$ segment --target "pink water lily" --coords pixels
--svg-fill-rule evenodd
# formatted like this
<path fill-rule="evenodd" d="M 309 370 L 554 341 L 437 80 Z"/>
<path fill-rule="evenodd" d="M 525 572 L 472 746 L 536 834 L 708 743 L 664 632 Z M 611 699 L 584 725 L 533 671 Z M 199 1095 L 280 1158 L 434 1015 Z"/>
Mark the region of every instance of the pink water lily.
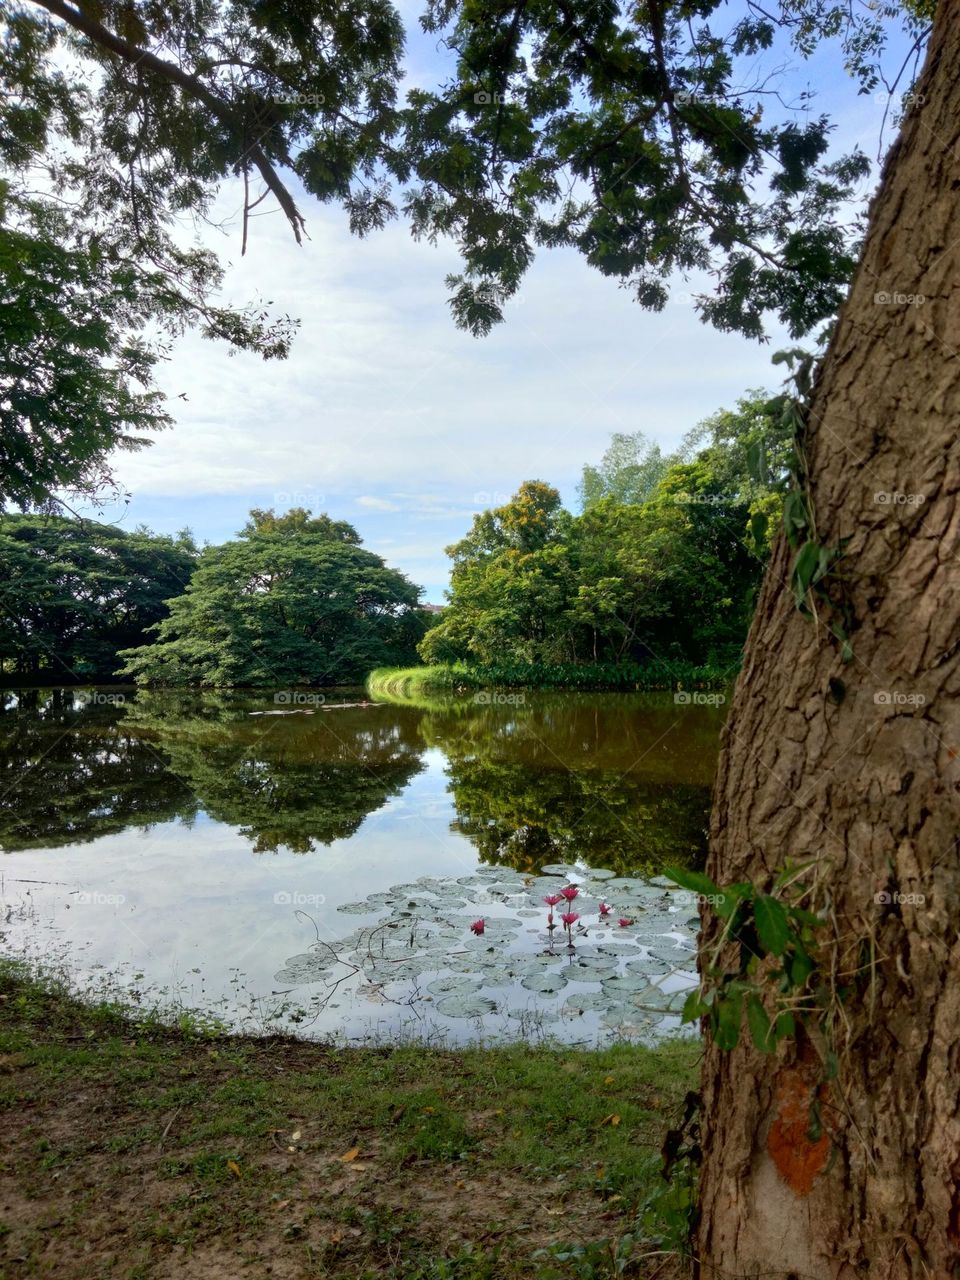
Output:
<path fill-rule="evenodd" d="M 471 924 L 470 927 L 471 931 L 478 936 L 482 935 L 485 930 L 485 918 L 480 918 Z"/>
<path fill-rule="evenodd" d="M 633 920 L 629 918 L 620 918 L 618 922 L 619 926 L 622 928 L 631 926 L 633 924 Z"/>
<path fill-rule="evenodd" d="M 605 917 L 610 914 L 612 908 L 603 901 L 601 901 L 598 909 L 601 917 Z"/>
<path fill-rule="evenodd" d="M 557 894 L 553 895 L 549 895 L 543 898 L 543 901 L 551 908 L 559 904 L 563 899 L 562 894 Z"/>
<path fill-rule="evenodd" d="M 579 913 L 572 911 L 568 911 L 561 914 L 561 919 L 567 931 L 568 945 L 568 951 L 572 954 L 574 950 L 574 946 L 572 936 L 572 927 L 580 918 Z"/>
<path fill-rule="evenodd" d="M 566 901 L 571 902 L 579 895 L 579 887 L 572 885 L 567 885 L 560 891 L 562 896 Z"/>

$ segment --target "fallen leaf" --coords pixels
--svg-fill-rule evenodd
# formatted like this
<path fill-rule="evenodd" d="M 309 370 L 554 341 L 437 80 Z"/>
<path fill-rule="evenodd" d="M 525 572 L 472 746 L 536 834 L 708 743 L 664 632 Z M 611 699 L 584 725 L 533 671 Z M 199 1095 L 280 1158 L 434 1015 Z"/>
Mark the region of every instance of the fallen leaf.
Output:
<path fill-rule="evenodd" d="M 355 1161 L 360 1152 L 360 1147 L 353 1147 L 337 1158 L 339 1161 L 346 1163 Z"/>
<path fill-rule="evenodd" d="M 608 1124 L 614 1127 L 619 1125 L 621 1121 L 621 1116 L 615 1112 L 606 1117 L 601 1121 L 601 1125 L 605 1125 Z"/>
<path fill-rule="evenodd" d="M 612 1074 L 605 1077 L 604 1082 L 606 1084 L 611 1084 L 615 1082 L 615 1078 Z"/>
<path fill-rule="evenodd" d="M 301 1137 L 301 1130 L 297 1129 L 291 1135 L 290 1141 L 294 1142 L 298 1141 Z"/>
<path fill-rule="evenodd" d="M 291 1202 L 289 1199 L 281 1201 L 277 1203 L 275 1207 L 277 1210 L 281 1210 L 289 1206 Z"/>
<path fill-rule="evenodd" d="M 232 1159 L 228 1159 L 227 1164 L 228 1169 L 235 1177 L 240 1178 L 241 1176 L 241 1171 L 237 1162 Z"/>

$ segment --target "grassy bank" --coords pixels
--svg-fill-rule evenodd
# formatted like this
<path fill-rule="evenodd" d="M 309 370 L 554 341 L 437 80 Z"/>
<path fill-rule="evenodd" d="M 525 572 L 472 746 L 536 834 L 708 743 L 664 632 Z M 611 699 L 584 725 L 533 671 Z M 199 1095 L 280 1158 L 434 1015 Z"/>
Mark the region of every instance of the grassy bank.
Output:
<path fill-rule="evenodd" d="M 435 692 L 461 693 L 491 688 L 519 688 L 553 690 L 610 691 L 666 691 L 722 688 L 728 685 L 736 673 L 731 667 L 715 665 L 697 666 L 683 663 L 619 664 L 511 664 L 479 666 L 462 664 L 425 666 L 409 668 L 383 668 L 373 671 L 367 681 L 368 692 L 373 696 L 411 700 Z"/>
<path fill-rule="evenodd" d="M 420 1047 L 341 1049 L 295 1041 L 210 1037 L 187 1025 L 174 1032 L 154 1022 L 136 1025 L 115 1004 L 81 1005 L 56 983 L 34 981 L 7 962 L 0 966 L 0 1098 L 4 1113 L 0 1275 L 75 1280 L 122 1276 L 131 1280 L 324 1277 L 328 1280 L 597 1280 L 622 1275 L 661 1280 L 684 1273 L 649 1229 L 645 1239 L 631 1235 L 639 1207 L 660 1184 L 658 1149 L 694 1073 L 695 1044 L 672 1042 L 653 1052 L 624 1046 L 597 1052 L 522 1047 L 444 1051 Z"/>

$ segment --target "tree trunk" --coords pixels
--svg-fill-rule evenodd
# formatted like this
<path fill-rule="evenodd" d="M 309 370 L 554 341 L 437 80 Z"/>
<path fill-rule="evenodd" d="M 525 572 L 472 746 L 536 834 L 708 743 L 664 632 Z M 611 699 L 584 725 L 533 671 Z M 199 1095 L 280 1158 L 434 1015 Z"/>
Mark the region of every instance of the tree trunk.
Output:
<path fill-rule="evenodd" d="M 768 889 L 784 862 L 816 858 L 816 875 L 830 909 L 824 954 L 848 989 L 836 1016 L 839 1074 L 826 1083 L 820 1055 L 803 1032 L 765 1057 L 748 1042 L 727 1053 L 708 1042 L 703 1070 L 701 1215 L 695 1242 L 700 1276 L 811 1280 L 953 1280 L 960 1267 L 960 568 L 960 442 L 960 0 L 941 0 L 926 65 L 871 209 L 865 252 L 813 391 L 805 447 L 820 545 L 850 539 L 843 562 L 854 621 L 852 660 L 844 664 L 832 636 L 795 608 L 789 588 L 792 555 L 781 537 L 765 580 L 724 737 L 715 794 L 708 872 L 720 884 L 748 880 Z M 810 1129 L 810 1103 L 819 1097 L 825 1122 L 820 1138 Z M 705 912 L 704 943 L 716 938 L 718 923 Z"/>

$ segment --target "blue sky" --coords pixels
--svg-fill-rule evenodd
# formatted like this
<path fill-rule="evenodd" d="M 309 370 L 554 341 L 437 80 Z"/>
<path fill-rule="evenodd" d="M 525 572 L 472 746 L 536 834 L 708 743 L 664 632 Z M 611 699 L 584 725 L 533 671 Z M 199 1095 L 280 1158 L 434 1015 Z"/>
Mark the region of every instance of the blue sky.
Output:
<path fill-rule="evenodd" d="M 457 331 L 447 309 L 444 276 L 459 265 L 453 246 L 416 244 L 400 222 L 362 242 L 350 236 L 343 213 L 300 194 L 310 239 L 298 248 L 279 212 L 254 218 L 247 256 L 240 259 L 239 188 L 227 187 L 216 211 L 226 225 L 204 237 L 230 263 L 223 295 L 238 304 L 259 295 L 303 322 L 288 361 L 268 364 L 189 334 L 178 340 L 159 376 L 177 423 L 148 449 L 116 458 L 116 475 L 133 496 L 129 506 L 109 505 L 103 515 L 129 527 L 141 522 L 162 533 L 189 526 L 200 541 L 222 541 L 240 529 L 250 508 L 305 506 L 354 523 L 368 546 L 425 588 L 425 599 L 440 602 L 448 573 L 443 548 L 464 534 L 474 512 L 502 502 L 526 479 L 546 479 L 574 506 L 581 467 L 600 458 L 613 432 L 639 431 L 669 449 L 697 422 L 753 387 L 778 387 L 781 373 L 770 365 L 771 353 L 789 342 L 782 333 L 765 346 L 704 327 L 686 297 L 698 282 L 678 282 L 678 296 L 659 314 L 644 313 L 617 284 L 594 273 L 572 250 L 541 252 L 501 326 L 483 340 Z M 784 72 L 784 89 L 792 94 L 807 86 L 818 90 L 814 111 L 828 110 L 838 121 L 838 148 L 857 142 L 875 158 L 884 107 L 875 94 L 859 98 L 842 73 L 839 53 L 828 50 Z M 407 62 L 409 84 L 434 84 L 449 65 L 434 43 L 411 29 Z M 418 7 L 403 5 L 411 24 Z"/>

